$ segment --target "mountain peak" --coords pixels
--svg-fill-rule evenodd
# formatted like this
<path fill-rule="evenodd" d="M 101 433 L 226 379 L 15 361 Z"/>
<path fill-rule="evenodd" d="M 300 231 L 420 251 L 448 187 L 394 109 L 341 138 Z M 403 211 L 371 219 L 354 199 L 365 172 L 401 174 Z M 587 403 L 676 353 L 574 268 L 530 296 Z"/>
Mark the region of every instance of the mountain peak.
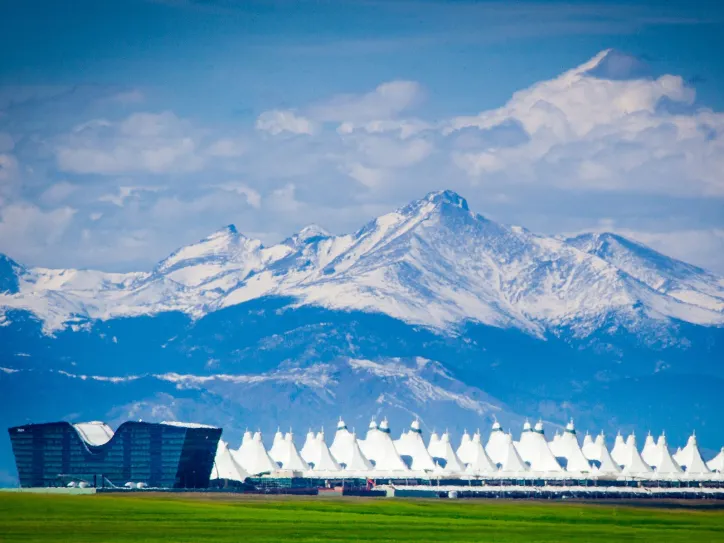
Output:
<path fill-rule="evenodd" d="M 320 226 L 316 224 L 309 224 L 300 230 L 297 235 L 298 239 L 303 241 L 311 238 L 322 237 L 329 237 L 331 234 L 326 230 Z"/>
<path fill-rule="evenodd" d="M 424 199 L 429 202 L 437 204 L 449 204 L 463 209 L 467 211 L 469 209 L 467 201 L 462 196 L 451 190 L 443 190 L 441 191 L 435 191 L 428 193 Z"/>
<path fill-rule="evenodd" d="M 229 224 L 214 232 L 210 237 L 217 237 L 223 235 L 230 235 L 234 236 L 239 234 L 238 230 L 234 224 Z"/>

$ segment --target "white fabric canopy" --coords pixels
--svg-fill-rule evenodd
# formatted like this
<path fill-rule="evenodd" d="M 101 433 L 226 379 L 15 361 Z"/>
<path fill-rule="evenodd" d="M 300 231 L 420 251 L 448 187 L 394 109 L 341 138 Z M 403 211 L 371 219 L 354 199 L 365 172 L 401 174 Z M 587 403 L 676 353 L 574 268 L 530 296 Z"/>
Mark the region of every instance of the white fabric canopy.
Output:
<path fill-rule="evenodd" d="M 545 439 L 543 426 L 542 422 L 537 423 L 535 429 L 531 429 L 530 424 L 526 422 L 520 440 L 515 446 L 520 456 L 526 463 L 530 464 L 530 470 L 537 472 L 562 472 L 563 470 L 550 449 Z"/>
<path fill-rule="evenodd" d="M 485 447 L 486 452 L 493 462 L 500 465 L 504 463 L 508 453 L 508 444 L 506 436 L 501 426 L 496 420 L 492 427 L 490 436 Z"/>
<path fill-rule="evenodd" d="M 256 432 L 251 439 L 246 439 L 246 435 L 239 450 L 232 453 L 236 461 L 249 473 L 253 475 L 257 475 L 263 473 L 271 473 L 278 470 L 278 466 L 268 454 L 263 444 L 260 432 Z"/>
<path fill-rule="evenodd" d="M 718 455 L 717 455 L 711 460 L 707 463 L 707 467 L 712 471 L 719 473 L 724 473 L 724 447 L 722 447 Z"/>
<path fill-rule="evenodd" d="M 631 433 L 626 440 L 623 462 L 624 467 L 622 471 L 623 474 L 632 475 L 648 475 L 654 470 L 642 459 L 637 447 L 635 434 Z"/>
<path fill-rule="evenodd" d="M 243 481 L 250 476 L 244 469 L 235 459 L 228 447 L 228 444 L 222 440 L 219 440 L 212 470 L 211 476 L 211 480 L 222 479 L 239 481 Z"/>
<path fill-rule="evenodd" d="M 476 432 L 472 437 L 471 442 L 466 470 L 466 472 L 473 474 L 488 474 L 497 472 L 498 468 L 496 464 L 490 459 L 482 445 L 480 433 Z"/>
<path fill-rule="evenodd" d="M 505 456 L 503 460 L 500 472 L 504 474 L 513 474 L 524 473 L 529 471 L 528 467 L 519 455 L 513 443 L 512 437 L 508 434 L 502 434 L 503 436 L 502 440 L 505 448 Z"/>
<path fill-rule="evenodd" d="M 375 464 L 375 469 L 379 471 L 407 471 L 408 469 L 404 462 L 400 457 L 391 438 L 386 420 L 381 423 L 379 428 L 370 426 L 365 440 L 358 441 L 360 448 L 366 457 Z"/>
<path fill-rule="evenodd" d="M 679 465 L 685 468 L 686 473 L 689 475 L 704 475 L 710 473 L 710 471 L 703 459 L 699 450 L 697 440 L 695 434 L 692 434 L 689 438 L 686 445 L 675 458 Z"/>
<path fill-rule="evenodd" d="M 414 471 L 431 471 L 435 469 L 435 464 L 424 443 L 420 426 L 419 420 L 414 420 L 411 425 L 410 431 L 403 433 L 400 438 L 394 442 L 397 452 L 402 456 L 406 456 L 411 458 L 411 463 L 410 468 Z"/>

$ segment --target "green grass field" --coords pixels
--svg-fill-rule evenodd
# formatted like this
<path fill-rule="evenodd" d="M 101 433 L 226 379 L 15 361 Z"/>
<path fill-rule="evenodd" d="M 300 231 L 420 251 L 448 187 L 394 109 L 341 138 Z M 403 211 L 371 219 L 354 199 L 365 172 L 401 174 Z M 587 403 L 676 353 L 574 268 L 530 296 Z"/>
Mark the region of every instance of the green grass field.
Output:
<path fill-rule="evenodd" d="M 724 541 L 724 510 L 669 509 L 551 502 L 419 500 L 353 498 L 245 497 L 226 495 L 90 495 L 82 496 L 0 493 L 0 541 L 146 542 L 165 541 L 218 543 L 236 541 L 415 541 L 499 541 L 504 542 L 601 541 L 703 542 Z"/>

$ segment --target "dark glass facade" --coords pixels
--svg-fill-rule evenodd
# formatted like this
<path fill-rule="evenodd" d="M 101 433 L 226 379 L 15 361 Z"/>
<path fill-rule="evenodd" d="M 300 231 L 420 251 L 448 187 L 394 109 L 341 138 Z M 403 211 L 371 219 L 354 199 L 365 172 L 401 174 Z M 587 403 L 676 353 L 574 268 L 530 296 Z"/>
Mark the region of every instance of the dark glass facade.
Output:
<path fill-rule="evenodd" d="M 10 428 L 9 432 L 21 487 L 37 487 L 62 486 L 70 480 L 84 481 L 93 486 L 124 486 L 127 482 L 144 483 L 149 487 L 164 488 L 204 488 L 208 486 L 218 442 L 222 432 L 221 428 L 186 426 L 141 422 L 124 422 L 110 440 L 102 445 L 93 445 L 84 440 L 72 424 L 65 422 L 34 424 Z"/>

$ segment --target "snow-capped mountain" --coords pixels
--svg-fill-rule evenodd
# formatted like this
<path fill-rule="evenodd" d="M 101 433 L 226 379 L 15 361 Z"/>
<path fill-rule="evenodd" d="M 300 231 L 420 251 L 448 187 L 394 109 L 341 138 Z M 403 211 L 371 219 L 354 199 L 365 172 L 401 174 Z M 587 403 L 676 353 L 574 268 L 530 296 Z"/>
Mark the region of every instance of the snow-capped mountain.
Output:
<path fill-rule="evenodd" d="M 636 330 L 646 324 L 661 325 L 670 319 L 704 325 L 724 324 L 724 279 L 655 252 L 646 247 L 612 234 L 592 234 L 564 239 L 535 234 L 520 227 L 499 224 L 471 211 L 463 198 L 451 191 L 436 192 L 368 223 L 354 234 L 335 236 L 313 225 L 277 245 L 266 247 L 229 226 L 168 256 L 150 272 L 119 274 L 80 270 L 27 269 L 5 264 L 4 281 L 11 285 L 0 298 L 0 307 L 28 310 L 42 320 L 47 331 L 60 329 L 81 319 L 103 319 L 179 310 L 195 317 L 265 296 L 287 296 L 299 303 L 337 309 L 379 312 L 404 321 L 449 332 L 466 320 L 503 328 L 513 327 L 537 336 L 561 327 L 574 329 L 577 335 L 588 335 L 613 318 L 614 324 Z"/>
<path fill-rule="evenodd" d="M 353 234 L 335 236 L 313 225 L 269 248 L 229 226 L 196 243 L 180 248 L 149 271 L 119 274 L 86 270 L 29 268 L 0 256 L 0 426 L 51 420 L 194 420 L 225 426 L 225 439 L 235 442 L 247 425 L 270 433 L 280 425 L 303 432 L 311 421 L 322 421 L 330 431 L 340 415 L 361 430 L 372 415 L 387 416 L 397 429 L 418 415 L 427 429 L 447 427 L 453 432 L 490 426 L 493 415 L 514 430 L 527 415 L 562 424 L 573 415 L 579 428 L 598 432 L 665 430 L 672 443 L 696 430 L 704 446 L 719 450 L 724 437 L 718 414 L 724 379 L 724 283 L 720 277 L 613 234 L 587 234 L 567 239 L 535 234 L 521 227 L 500 224 L 473 213 L 460 195 L 444 190 L 375 219 Z M 0 446 L 0 485 L 14 476 L 8 440 Z"/>

